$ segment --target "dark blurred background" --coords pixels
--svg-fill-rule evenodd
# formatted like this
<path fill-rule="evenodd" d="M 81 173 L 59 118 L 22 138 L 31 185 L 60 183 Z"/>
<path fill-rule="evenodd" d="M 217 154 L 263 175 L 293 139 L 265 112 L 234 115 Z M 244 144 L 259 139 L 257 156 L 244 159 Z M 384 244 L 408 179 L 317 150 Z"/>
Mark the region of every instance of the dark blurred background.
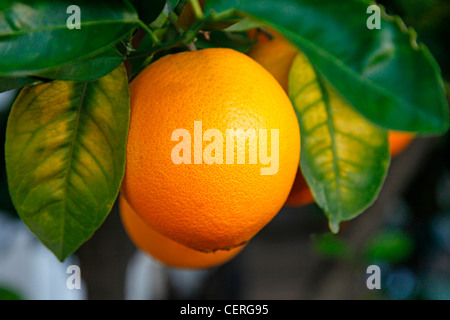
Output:
<path fill-rule="evenodd" d="M 17 92 L 11 91 L 0 96 L 0 299 L 287 299 L 421 299 L 425 300 L 450 299 L 450 145 L 449 136 L 418 138 L 400 155 L 393 159 L 388 177 L 377 201 L 365 212 L 355 219 L 344 224 L 339 235 L 330 235 L 324 213 L 314 204 L 298 208 L 284 208 L 271 223 L 258 234 L 236 258 L 221 267 L 202 271 L 178 270 L 164 267 L 135 248 L 123 230 L 117 207 L 114 207 L 104 224 L 75 254 L 62 264 L 30 234 L 18 218 L 9 198 L 6 180 L 3 147 L 6 123 L 11 104 Z M 419 35 L 418 40 L 426 45 L 437 59 L 449 91 L 450 72 L 449 47 L 450 0 L 394 0 L 377 2 L 386 7 L 387 13 L 400 15 L 408 26 L 413 27 Z M 84 290 L 68 291 L 66 287 L 66 267 L 70 264 L 80 264 Z M 366 268 L 373 264 L 379 265 L 381 272 L 381 290 L 369 290 L 366 285 Z"/>

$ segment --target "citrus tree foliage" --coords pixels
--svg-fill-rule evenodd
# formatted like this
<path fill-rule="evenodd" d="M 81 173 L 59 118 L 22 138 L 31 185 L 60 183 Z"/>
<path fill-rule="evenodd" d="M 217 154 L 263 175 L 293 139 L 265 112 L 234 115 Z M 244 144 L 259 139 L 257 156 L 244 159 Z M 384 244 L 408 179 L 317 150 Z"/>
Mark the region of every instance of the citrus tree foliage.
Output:
<path fill-rule="evenodd" d="M 386 14 L 380 5 L 380 29 L 368 29 L 367 24 L 367 8 L 376 3 L 366 0 L 258 0 L 207 0 L 202 9 L 199 0 L 188 1 L 194 9 L 192 21 L 178 23 L 178 18 L 187 1 L 169 0 L 97 1 L 77 0 L 69 11 L 67 1 L 14 0 L 0 3 L 0 92 L 12 89 L 20 89 L 9 116 L 6 131 L 5 157 L 9 190 L 14 207 L 22 220 L 61 261 L 68 257 L 101 226 L 115 202 L 124 173 L 126 141 L 129 121 L 129 100 L 128 83 L 145 67 L 161 56 L 178 51 L 217 47 L 227 47 L 245 52 L 256 41 L 247 33 L 249 29 L 269 27 L 283 36 L 300 51 L 292 66 L 289 81 L 290 98 L 297 114 L 302 136 L 300 167 L 317 202 L 328 218 L 332 232 L 338 232 L 340 222 L 356 217 L 372 204 L 382 186 L 389 167 L 387 130 L 411 131 L 418 135 L 441 135 L 448 129 L 448 106 L 438 64 L 426 46 L 419 41 L 416 32 L 404 25 L 402 18 Z"/>

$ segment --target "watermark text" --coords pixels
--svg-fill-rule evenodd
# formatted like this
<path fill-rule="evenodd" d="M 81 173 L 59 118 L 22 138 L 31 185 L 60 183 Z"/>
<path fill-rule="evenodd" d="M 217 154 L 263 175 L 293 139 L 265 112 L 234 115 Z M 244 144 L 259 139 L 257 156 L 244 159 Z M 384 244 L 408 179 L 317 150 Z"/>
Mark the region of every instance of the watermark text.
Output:
<path fill-rule="evenodd" d="M 175 129 L 172 133 L 171 140 L 180 142 L 172 148 L 171 156 L 173 164 L 257 164 L 258 162 L 264 166 L 260 170 L 260 175 L 273 175 L 277 173 L 279 168 L 279 129 L 270 129 L 270 143 L 268 143 L 269 129 L 259 129 L 258 131 L 254 129 L 226 129 L 225 136 L 219 129 L 208 129 L 203 133 L 202 121 L 194 121 L 194 127 L 193 138 L 187 129 Z M 203 142 L 209 142 L 203 150 Z"/>

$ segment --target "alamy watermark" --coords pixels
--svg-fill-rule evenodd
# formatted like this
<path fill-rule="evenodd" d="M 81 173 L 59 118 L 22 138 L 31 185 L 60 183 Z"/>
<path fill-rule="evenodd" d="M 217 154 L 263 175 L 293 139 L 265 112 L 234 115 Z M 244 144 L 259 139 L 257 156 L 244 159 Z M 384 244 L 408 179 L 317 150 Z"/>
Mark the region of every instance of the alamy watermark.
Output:
<path fill-rule="evenodd" d="M 66 25 L 68 29 L 81 29 L 81 10 L 79 6 L 75 5 L 70 5 L 69 7 L 68 5 L 66 12 L 68 14 L 72 14 L 67 18 L 66 22 Z"/>
<path fill-rule="evenodd" d="M 66 273 L 71 275 L 66 279 L 66 284 L 67 288 L 71 290 L 76 289 L 81 289 L 81 274 L 80 267 L 76 265 L 69 265 L 66 270 Z"/>
<path fill-rule="evenodd" d="M 381 29 L 381 11 L 379 6 L 375 5 L 371 5 L 367 8 L 366 12 L 367 14 L 371 14 L 367 20 L 366 23 L 367 28 L 371 30 L 374 29 Z"/>
<path fill-rule="evenodd" d="M 379 266 L 377 265 L 371 265 L 367 267 L 366 274 L 367 275 L 366 284 L 367 288 L 371 290 L 376 289 L 381 289 L 381 270 Z"/>
<path fill-rule="evenodd" d="M 187 129 L 180 128 L 173 131 L 171 136 L 171 140 L 180 142 L 174 146 L 171 153 L 171 159 L 174 164 L 236 164 L 247 164 L 246 160 L 248 155 L 248 164 L 257 164 L 258 162 L 264 166 L 260 170 L 260 175 L 273 175 L 277 173 L 279 168 L 279 129 L 270 129 L 270 143 L 268 143 L 268 129 L 259 129 L 258 131 L 254 129 L 226 129 L 225 134 L 217 129 L 208 129 L 203 133 L 202 121 L 194 121 L 194 127 L 193 138 Z M 203 150 L 203 141 L 210 142 Z"/>

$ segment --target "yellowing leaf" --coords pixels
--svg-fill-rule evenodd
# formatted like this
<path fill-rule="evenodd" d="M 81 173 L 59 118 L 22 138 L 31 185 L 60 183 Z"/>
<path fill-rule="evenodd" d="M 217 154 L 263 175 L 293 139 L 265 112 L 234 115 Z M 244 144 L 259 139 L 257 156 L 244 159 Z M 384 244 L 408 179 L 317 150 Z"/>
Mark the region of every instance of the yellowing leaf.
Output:
<path fill-rule="evenodd" d="M 129 98 L 128 83 L 125 69 L 123 65 L 94 82 L 73 82 L 56 80 L 48 83 L 26 87 L 21 91 L 12 108 L 7 125 L 5 149 L 5 157 L 9 189 L 13 203 L 21 219 L 36 235 L 59 259 L 63 260 L 85 242 L 103 222 L 116 199 L 124 172 L 126 143 L 129 119 Z"/>
<path fill-rule="evenodd" d="M 303 53 L 299 53 L 292 65 L 289 81 L 289 93 L 298 117 L 300 127 L 302 144 L 301 157 L 301 169 L 318 205 L 323 208 L 329 220 L 331 231 L 337 232 L 341 221 L 350 220 L 365 210 L 375 200 L 382 185 L 387 172 L 390 160 L 387 136 L 387 131 L 378 127 L 359 114 L 343 99 L 336 92 L 312 66 L 309 61 Z"/>

